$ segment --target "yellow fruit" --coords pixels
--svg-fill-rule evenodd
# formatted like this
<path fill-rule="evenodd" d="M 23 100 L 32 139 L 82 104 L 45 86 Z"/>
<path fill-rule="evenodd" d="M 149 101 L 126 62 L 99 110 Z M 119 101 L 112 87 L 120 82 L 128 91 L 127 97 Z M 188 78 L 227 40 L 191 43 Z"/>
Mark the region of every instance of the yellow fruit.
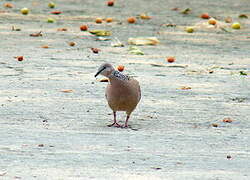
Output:
<path fill-rule="evenodd" d="M 233 23 L 231 27 L 234 29 L 240 29 L 241 27 L 240 23 L 236 22 L 238 23 Z"/>
<path fill-rule="evenodd" d="M 19 11 L 24 15 L 27 15 L 29 13 L 29 9 L 27 8 L 23 8 Z"/>
<path fill-rule="evenodd" d="M 214 25 L 218 22 L 213 18 L 210 18 L 208 21 L 209 24 Z"/>
<path fill-rule="evenodd" d="M 194 28 L 192 27 L 187 27 L 185 30 L 187 31 L 185 32 L 192 33 L 194 32 Z"/>

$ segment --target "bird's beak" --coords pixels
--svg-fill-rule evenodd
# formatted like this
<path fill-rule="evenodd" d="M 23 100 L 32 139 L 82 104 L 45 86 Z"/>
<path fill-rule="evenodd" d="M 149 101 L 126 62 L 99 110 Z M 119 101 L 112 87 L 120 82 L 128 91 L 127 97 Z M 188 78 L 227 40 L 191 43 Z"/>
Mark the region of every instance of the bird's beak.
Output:
<path fill-rule="evenodd" d="M 104 67 L 96 73 L 95 76 L 96 77 L 106 68 Z"/>

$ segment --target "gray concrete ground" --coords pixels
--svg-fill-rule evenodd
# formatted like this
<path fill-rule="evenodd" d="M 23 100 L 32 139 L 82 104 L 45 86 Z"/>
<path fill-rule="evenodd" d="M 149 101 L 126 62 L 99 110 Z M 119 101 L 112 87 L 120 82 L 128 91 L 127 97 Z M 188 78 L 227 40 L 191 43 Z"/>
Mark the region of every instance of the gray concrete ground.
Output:
<path fill-rule="evenodd" d="M 49 15 L 52 10 L 47 7 L 48 1 L 11 1 L 1 1 L 0 14 L 0 171 L 0 179 L 51 180 L 126 179 L 209 180 L 250 180 L 250 78 L 250 53 L 249 49 L 250 33 L 250 19 L 238 19 L 239 14 L 249 13 L 249 2 L 244 0 L 200 1 L 167 1 L 163 0 L 149 1 L 116 1 L 115 7 L 107 7 L 105 1 L 61 0 L 56 1 L 57 10 L 63 11 L 62 15 Z M 106 83 L 100 83 L 93 77 L 97 69 L 105 60 L 115 65 L 121 64 L 125 65 L 125 73 L 130 74 L 140 81 L 143 99 L 129 121 L 131 128 L 127 129 L 106 127 L 113 118 L 105 100 L 104 94 Z M 220 29 L 201 29 L 193 33 L 185 33 L 184 28 L 206 20 L 202 20 L 197 16 L 206 11 L 220 21 L 229 16 L 242 24 L 242 29 L 226 32 Z M 128 52 L 127 38 L 140 36 L 155 36 L 162 42 L 155 46 L 139 46 L 146 55 L 133 55 Z M 88 24 L 90 29 L 104 29 L 112 31 L 111 41 L 95 41 L 96 37 L 79 30 L 80 24 Z M 153 18 L 150 20 L 138 20 L 137 24 L 127 24 L 126 18 L 147 12 Z M 113 17 L 115 21 L 109 25 L 105 23 L 98 25 L 94 23 L 96 17 Z M 178 11 L 171 11 L 175 6 L 181 9 L 192 8 L 192 13 L 184 16 Z M 126 47 L 111 47 L 111 42 L 116 36 Z M 20 14 L 18 10 L 27 6 L 31 12 L 26 16 Z M 167 56 L 176 56 L 176 62 L 171 64 L 165 61 Z M 43 36 L 30 38 L 29 34 L 42 31 Z M 94 47 L 101 49 L 100 54 L 93 54 L 89 48 Z M 10 9 L 2 7 L 5 2 L 13 3 L 14 8 Z M 57 19 L 56 23 L 50 24 L 46 22 L 49 16 Z M 122 124 L 125 119 L 124 113 L 119 113 L 118 117 Z M 233 123 L 225 123 L 221 121 L 227 117 L 232 119 Z M 14 56 L 24 56 L 24 61 L 18 62 Z M 67 32 L 58 32 L 57 28 L 67 27 Z M 177 27 L 160 26 L 169 23 L 176 24 Z M 72 41 L 76 43 L 73 48 L 67 44 Z M 22 31 L 11 31 L 12 26 Z M 40 47 L 44 45 L 49 45 L 48 50 Z M 182 86 L 192 87 L 183 91 Z M 68 89 L 73 91 L 69 93 L 61 92 Z M 240 71 L 249 74 L 240 76 Z M 219 127 L 212 127 L 214 123 Z"/>

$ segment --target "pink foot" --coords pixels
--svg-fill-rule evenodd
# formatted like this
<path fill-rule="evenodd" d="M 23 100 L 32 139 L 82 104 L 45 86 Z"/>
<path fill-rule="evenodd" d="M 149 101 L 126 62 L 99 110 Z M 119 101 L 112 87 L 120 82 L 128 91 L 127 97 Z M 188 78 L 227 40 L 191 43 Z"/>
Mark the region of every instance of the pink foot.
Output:
<path fill-rule="evenodd" d="M 117 123 L 113 123 L 113 124 L 108 125 L 108 127 L 120 127 L 122 126 Z"/>

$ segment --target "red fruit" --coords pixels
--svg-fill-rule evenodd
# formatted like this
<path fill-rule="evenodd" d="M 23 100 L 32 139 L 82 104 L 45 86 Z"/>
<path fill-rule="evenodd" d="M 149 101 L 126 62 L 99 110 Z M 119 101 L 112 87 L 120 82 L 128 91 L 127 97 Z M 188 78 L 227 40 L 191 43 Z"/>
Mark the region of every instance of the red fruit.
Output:
<path fill-rule="evenodd" d="M 209 19 L 210 17 L 208 13 L 203 13 L 203 15 L 202 13 L 200 17 L 204 19 Z"/>
<path fill-rule="evenodd" d="M 113 6 L 114 5 L 114 1 L 108 1 L 107 4 L 109 6 Z"/>
<path fill-rule="evenodd" d="M 118 71 L 122 72 L 124 70 L 124 66 L 122 65 L 120 65 L 117 67 Z"/>
<path fill-rule="evenodd" d="M 58 15 L 62 13 L 61 11 L 52 11 L 51 14 L 53 14 Z"/>
<path fill-rule="evenodd" d="M 23 61 L 24 57 L 23 59 L 23 56 L 18 56 L 15 58 L 19 61 Z"/>
<path fill-rule="evenodd" d="M 100 49 L 96 48 L 91 48 L 92 52 L 97 54 L 98 52 L 99 54 Z"/>
<path fill-rule="evenodd" d="M 169 56 L 168 58 L 167 56 L 167 60 L 169 63 L 173 63 L 175 61 L 175 57 L 171 56 Z"/>
<path fill-rule="evenodd" d="M 88 26 L 86 25 L 81 25 L 80 28 L 81 31 L 87 31 L 88 30 Z"/>

